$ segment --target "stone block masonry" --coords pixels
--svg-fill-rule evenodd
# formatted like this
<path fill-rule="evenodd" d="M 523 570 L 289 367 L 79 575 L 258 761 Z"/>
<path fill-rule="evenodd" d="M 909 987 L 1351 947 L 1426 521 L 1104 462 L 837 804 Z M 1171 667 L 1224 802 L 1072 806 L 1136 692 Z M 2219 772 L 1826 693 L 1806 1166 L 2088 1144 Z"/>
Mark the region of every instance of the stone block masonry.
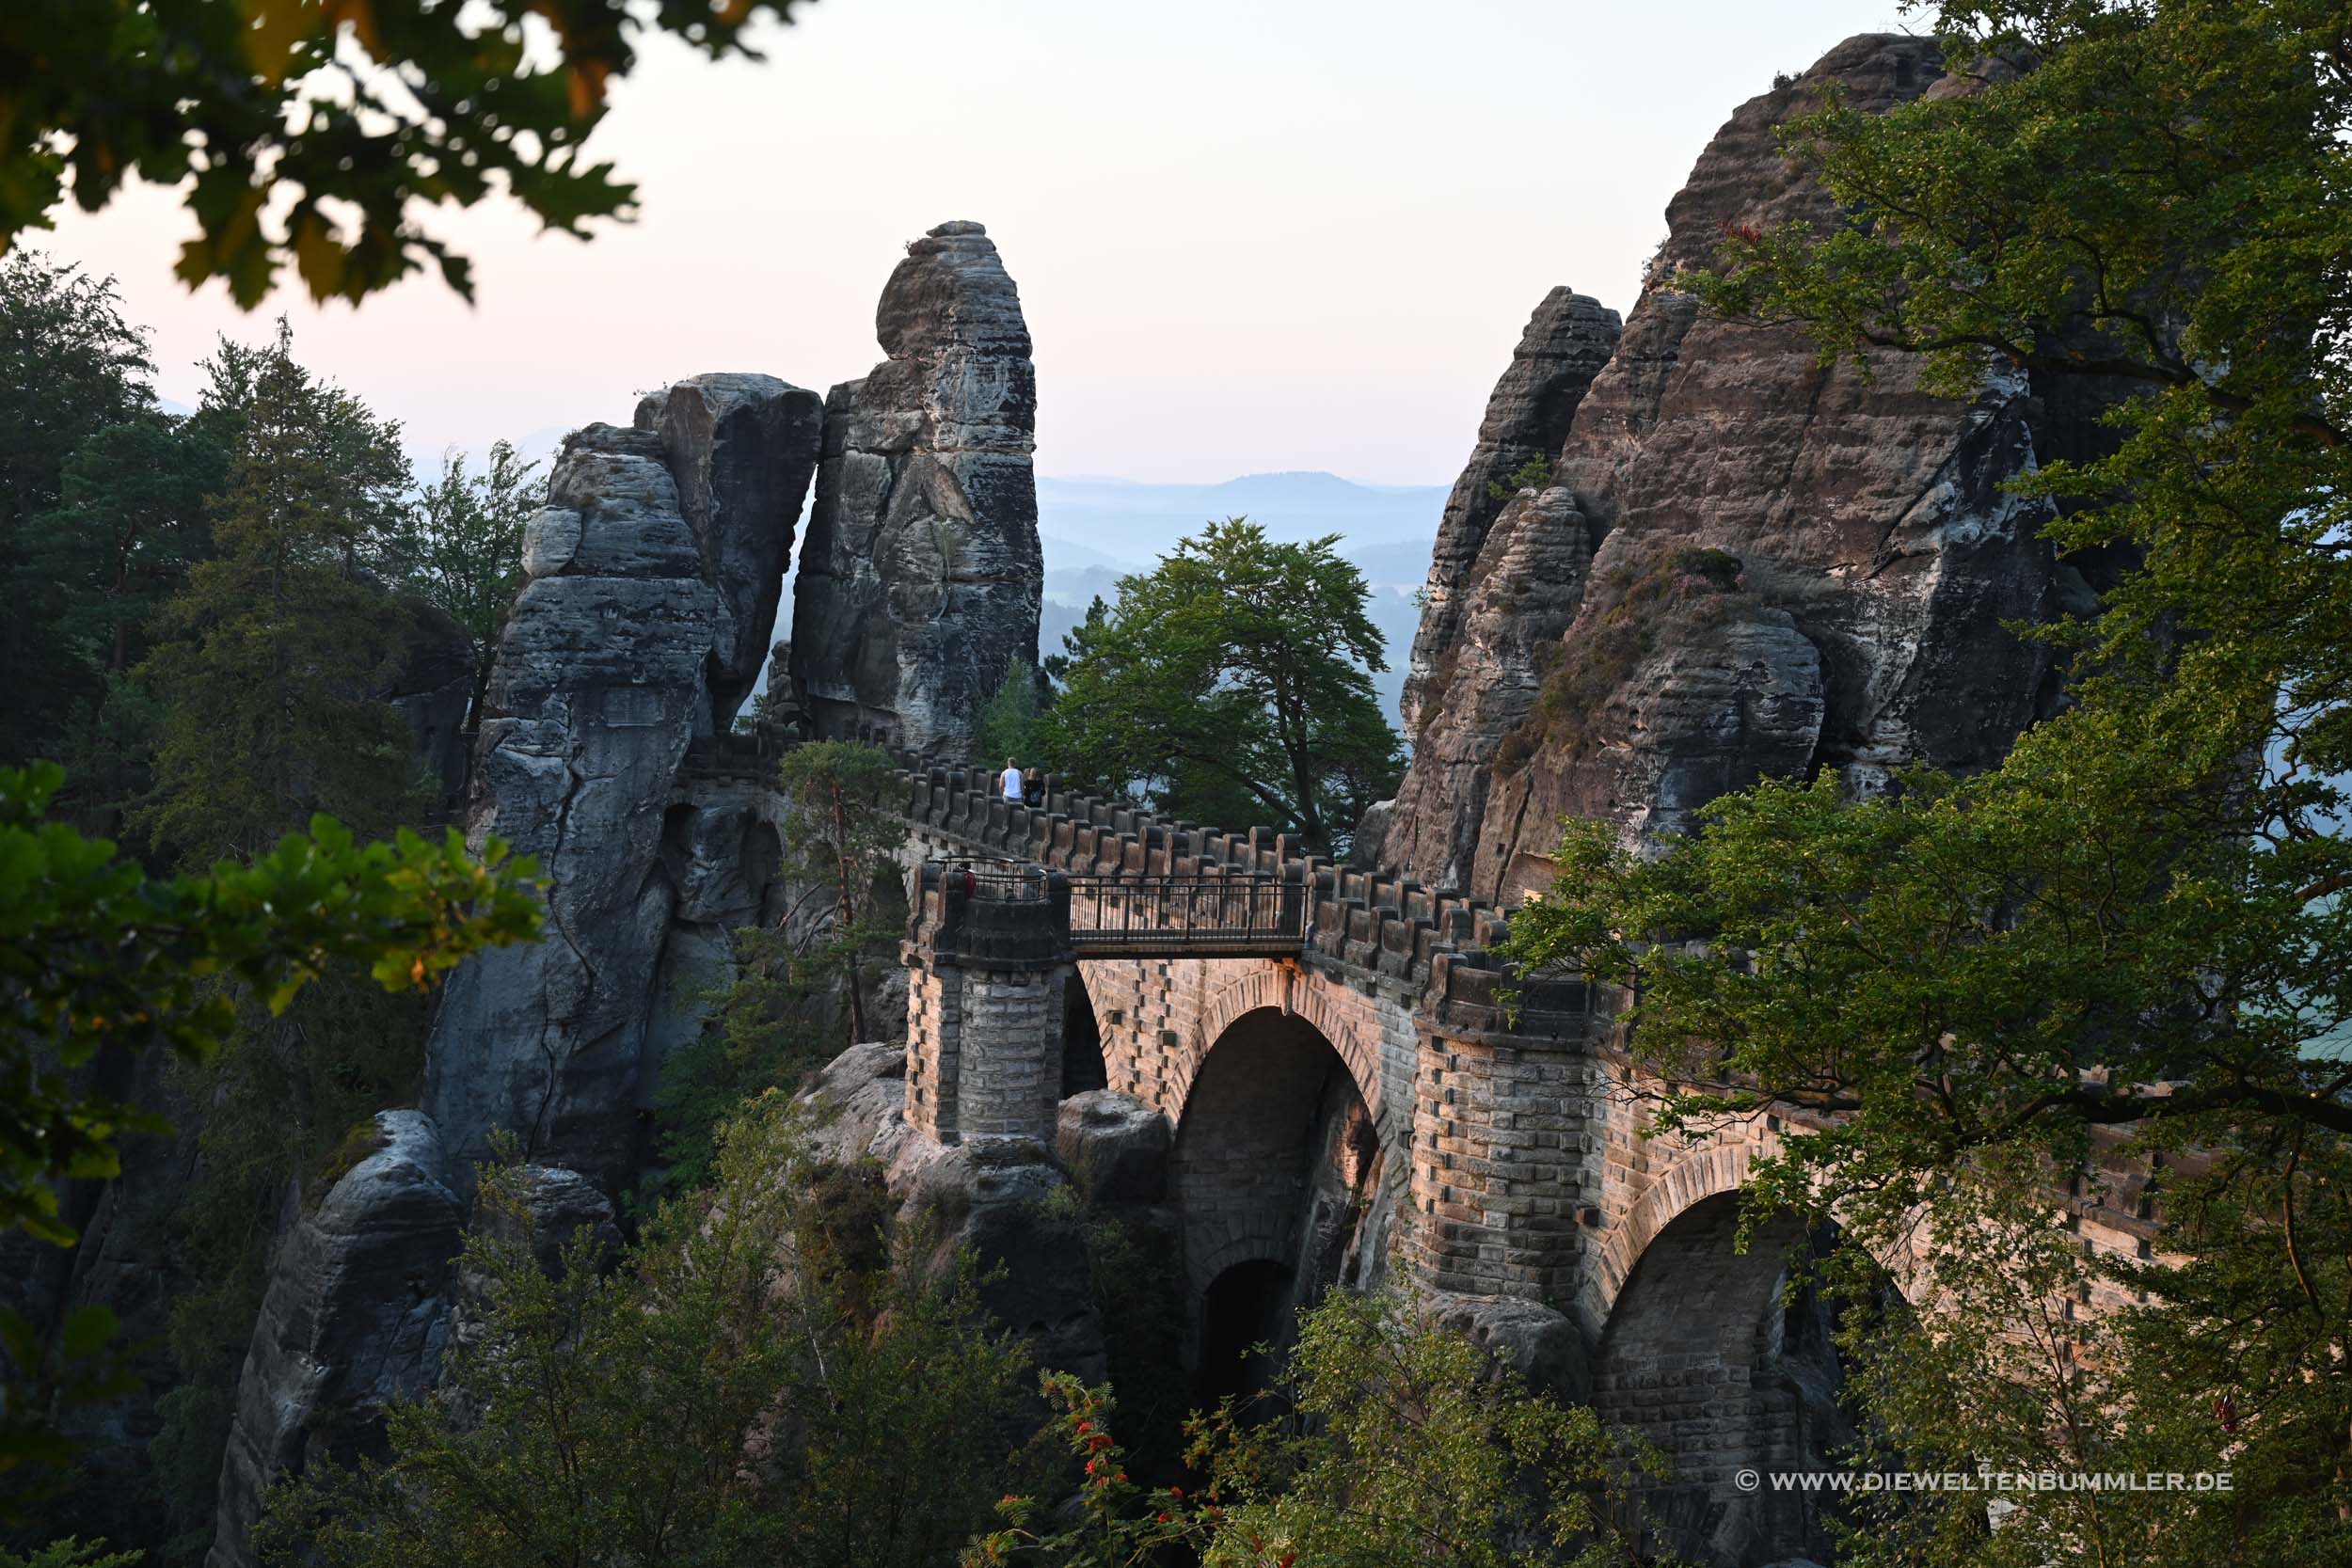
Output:
<path fill-rule="evenodd" d="M 1067 879 L 1039 875 L 1017 881 L 994 879 L 967 892 L 959 874 L 932 863 L 919 873 L 901 957 L 910 973 L 906 1105 L 909 1122 L 943 1145 L 975 1137 L 1025 1138 L 1052 1148 L 1060 1097 L 1060 1035 L 1067 985 L 1075 964 L 1068 941 L 1069 899 Z"/>

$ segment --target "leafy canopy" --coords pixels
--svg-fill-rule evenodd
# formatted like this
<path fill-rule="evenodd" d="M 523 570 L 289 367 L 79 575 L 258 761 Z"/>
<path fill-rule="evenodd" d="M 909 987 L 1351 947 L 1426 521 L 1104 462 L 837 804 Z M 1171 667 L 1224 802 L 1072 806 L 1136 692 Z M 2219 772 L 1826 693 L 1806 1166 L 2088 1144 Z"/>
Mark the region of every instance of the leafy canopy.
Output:
<path fill-rule="evenodd" d="M 474 653 L 474 675 L 467 720 L 468 728 L 478 727 L 499 641 L 523 578 L 521 561 L 523 534 L 530 518 L 546 501 L 547 477 L 535 474 L 538 464 L 522 460 L 510 441 L 494 442 L 484 473 L 469 474 L 463 453 L 446 453 L 437 479 L 421 488 L 391 546 L 405 584 L 459 625 Z"/>
<path fill-rule="evenodd" d="M 1139 1568 L 1184 1550 L 1209 1568 L 1380 1568 L 1413 1561 L 1477 1568 L 1601 1568 L 1632 1562 L 1639 1536 L 1626 1481 L 1637 1470 L 1658 1471 L 1658 1457 L 1604 1428 L 1592 1412 L 1530 1390 L 1466 1337 L 1427 1321 L 1396 1298 L 1334 1293 L 1301 1316 L 1279 1393 L 1293 1414 L 1270 1418 L 1231 1399 L 1189 1422 L 1189 1462 L 1203 1484 L 1148 1488 L 1133 1478 L 1114 1429 L 1112 1391 L 1056 1371 L 1041 1382 L 1055 1415 L 1050 1429 L 1079 1470 L 1077 1505 L 1047 1509 L 1030 1496 L 1008 1496 L 999 1506 L 1002 1525 L 964 1552 L 962 1568 Z"/>
<path fill-rule="evenodd" d="M 199 232 L 183 245 L 176 272 L 192 289 L 219 277 L 241 308 L 259 304 L 289 261 L 312 298 L 359 300 L 430 264 L 459 295 L 472 299 L 469 263 L 422 227 L 425 213 L 505 196 L 551 230 L 581 236 L 594 219 L 632 217 L 635 190 L 582 148 L 606 111 L 610 83 L 628 74 L 647 34 L 675 37 L 710 57 L 758 56 L 746 33 L 760 19 L 789 22 L 797 0 L 18 0 L 0 12 L 0 249 L 27 229 L 46 228 L 66 199 L 96 213 L 132 180 L 185 187 L 182 200 Z"/>
<path fill-rule="evenodd" d="M 122 316 L 119 293 L 111 279 L 94 279 L 78 268 L 22 250 L 0 258 L 0 655 L 13 677 L 10 700 L 0 707 L 0 762 L 19 764 L 54 752 L 72 703 L 90 695 L 98 677 L 86 638 L 74 635 L 91 602 L 88 585 L 103 570 L 79 548 L 75 523 L 52 519 L 64 504 L 87 501 L 88 482 L 110 476 L 86 472 L 81 495 L 68 495 L 74 457 L 99 434 L 150 416 L 153 404 L 145 336 Z"/>
<path fill-rule="evenodd" d="M 1260 525 L 1232 517 L 1181 542 L 1152 571 L 1121 578 L 1116 607 L 1096 606 L 1052 665 L 1062 686 L 1036 730 L 1053 767 L 1091 788 L 1145 794 L 1161 811 L 1234 828 L 1252 822 L 1293 832 L 1319 849 L 1343 847 L 1363 810 L 1391 791 L 1403 766 L 1398 738 L 1380 712 L 1368 673 L 1384 669 L 1384 641 L 1364 610 L 1370 590 L 1358 568 L 1337 553 L 1338 534 L 1297 544 L 1273 542 Z"/>
<path fill-rule="evenodd" d="M 752 954 L 771 974 L 805 996 L 815 985 L 830 980 L 837 985 L 844 1000 L 850 1044 L 873 1039 L 866 1015 L 866 972 L 874 957 L 890 942 L 897 926 L 887 913 L 888 900 L 899 886 L 896 855 L 908 832 L 896 797 L 896 764 L 886 751 L 859 742 L 828 740 L 795 746 L 777 769 L 777 784 L 795 806 L 786 822 L 780 876 L 802 894 L 778 916 L 768 952 Z"/>
<path fill-rule="evenodd" d="M 293 357 L 290 333 L 282 320 L 274 342 L 259 349 L 226 343 L 213 362 L 204 416 L 230 431 L 227 490 L 210 507 L 213 556 L 194 566 L 156 624 L 157 645 L 138 673 L 165 705 L 154 758 L 155 790 L 135 819 L 159 842 L 200 863 L 222 854 L 253 854 L 316 810 L 332 813 L 366 837 L 387 833 L 414 809 L 408 761 L 416 744 L 406 719 L 385 700 L 406 659 L 411 611 L 390 596 L 371 568 L 393 563 L 405 525 L 410 472 L 396 423 L 379 419 L 351 393 L 315 377 Z"/>

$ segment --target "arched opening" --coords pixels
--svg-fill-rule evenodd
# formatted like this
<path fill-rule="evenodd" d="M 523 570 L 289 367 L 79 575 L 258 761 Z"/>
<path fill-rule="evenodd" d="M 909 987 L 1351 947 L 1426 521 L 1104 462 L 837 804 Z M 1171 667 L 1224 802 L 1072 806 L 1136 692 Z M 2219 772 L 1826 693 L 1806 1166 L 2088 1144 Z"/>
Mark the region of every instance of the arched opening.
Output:
<path fill-rule="evenodd" d="M 1647 1437 L 1672 1460 L 1671 1480 L 1643 1490 L 1643 1503 L 1677 1557 L 1711 1568 L 1749 1568 L 1788 1560 L 1834 1561 L 1824 1511 L 1835 1493 L 1740 1484 L 1740 1473 L 1824 1473 L 1840 1467 L 1832 1455 L 1851 1449 L 1855 1432 L 1841 1401 L 1843 1378 L 1835 1349 L 1836 1315 L 1830 1302 L 1810 1287 L 1788 1291 L 1790 1258 L 1835 1243 L 1790 1218 L 1757 1228 L 1744 1252 L 1735 1251 L 1740 1196 L 1732 1191 L 1705 1198 L 1674 1219 L 1650 1242 L 1616 1299 L 1596 1357 L 1594 1403 L 1603 1418 Z"/>
<path fill-rule="evenodd" d="M 1271 1351 L 1260 1354 L 1253 1347 L 1277 1345 L 1288 1338 L 1288 1318 L 1294 1304 L 1295 1273 L 1289 1266 L 1271 1259 L 1249 1259 L 1228 1268 L 1208 1286 L 1201 1307 L 1200 1371 L 1195 1381 L 1195 1405 L 1208 1406 L 1228 1396 L 1245 1396 L 1266 1387 L 1278 1370 Z"/>
<path fill-rule="evenodd" d="M 1214 1044 L 1195 1075 L 1177 1131 L 1170 1164 L 1170 1194 L 1182 1218 L 1186 1264 L 1195 1291 L 1192 1363 L 1198 1398 L 1255 1391 L 1286 1355 L 1297 1308 L 1312 1304 L 1331 1285 L 1353 1286 L 1365 1276 L 1380 1241 L 1366 1222 L 1380 1183 L 1381 1151 L 1373 1120 L 1344 1060 L 1319 1032 L 1300 1018 L 1267 1008 L 1244 1014 Z M 1263 1339 L 1273 1347 L 1271 1356 L 1244 1358 L 1241 1352 Z"/>
<path fill-rule="evenodd" d="M 1095 1011 L 1079 969 L 1073 966 L 1064 990 L 1060 1098 L 1109 1087 L 1107 1067 Z"/>

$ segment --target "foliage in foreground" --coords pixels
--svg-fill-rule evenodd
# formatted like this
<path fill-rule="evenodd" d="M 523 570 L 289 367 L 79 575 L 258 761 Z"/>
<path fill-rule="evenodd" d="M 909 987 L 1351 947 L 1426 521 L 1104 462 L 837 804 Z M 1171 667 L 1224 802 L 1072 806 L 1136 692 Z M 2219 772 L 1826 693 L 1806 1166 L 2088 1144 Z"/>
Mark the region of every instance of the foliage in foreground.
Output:
<path fill-rule="evenodd" d="M 1976 88 L 1867 116 L 1834 100 L 1785 135 L 1855 216 L 1846 226 L 1729 231 L 1720 271 L 1676 280 L 1733 315 L 1805 326 L 1830 357 L 1878 369 L 1916 355 L 1935 389 L 1972 398 L 1992 375 L 2026 375 L 2050 400 L 2107 399 L 2106 427 L 2013 484 L 2053 503 L 2049 536 L 2079 560 L 2129 562 L 2092 621 L 2043 631 L 2071 653 L 2070 705 L 1979 778 L 1909 774 L 1891 799 L 1845 800 L 1835 780 L 1769 784 L 1714 802 L 1694 836 L 1637 861 L 1597 828 L 1571 831 L 1554 890 L 1515 920 L 1513 958 L 1641 984 L 1628 1024 L 1672 1127 L 1794 1110 L 1783 1154 L 1757 1168 L 1750 1207 L 1835 1217 L 1862 1255 L 1918 1259 L 1912 1307 L 1857 1326 L 1847 1346 L 1882 1456 L 2022 1469 L 2231 1472 L 2230 1494 L 2023 1493 L 1989 1532 L 1981 1497 L 1876 1498 L 1842 1560 L 1875 1564 L 2337 1562 L 2352 1555 L 2352 1075 L 2343 1058 L 2352 1018 L 2352 848 L 2342 833 L 2352 766 L 2352 202 L 2343 135 L 2352 120 L 2352 40 L 2341 7 L 2288 0 L 2027 1 L 1942 8 L 1947 58 Z M 2058 1194 L 2068 1186 L 2161 1226 L 2153 1243 L 2091 1255 Z"/>
<path fill-rule="evenodd" d="M 1264 1420 L 1232 1401 L 1190 1422 L 1192 1465 L 1204 1478 L 1198 1487 L 1144 1488 L 1129 1477 L 1124 1449 L 1112 1433 L 1112 1391 L 1049 1371 L 1041 1382 L 1055 1414 L 1051 1428 L 1079 1470 L 1076 1509 L 1009 1496 L 998 1506 L 1004 1523 L 963 1554 L 964 1568 L 1136 1568 L 1184 1550 L 1209 1568 L 1389 1568 L 1405 1561 L 1474 1568 L 1600 1568 L 1636 1560 L 1627 1476 L 1655 1456 L 1632 1453 L 1584 1407 L 1564 1407 L 1491 1363 L 1469 1338 L 1421 1322 L 1397 1299 L 1336 1293 L 1302 1317 L 1280 1389 L 1288 1411 Z"/>
<path fill-rule="evenodd" d="M 749 1565 L 788 1561 L 832 1568 L 925 1568 L 945 1560 L 984 1517 L 1008 1468 L 1005 1432 L 1025 1360 L 1011 1337 L 977 1326 L 970 1275 L 923 1284 L 893 1273 L 876 1170 L 817 1166 L 803 1148 L 786 1097 L 768 1095 L 725 1133 L 713 1189 L 664 1207 L 641 1242 L 614 1259 L 587 1233 L 564 1240 L 532 1233 L 526 1167 L 490 1168 L 461 1266 L 480 1291 L 475 1321 L 453 1350 L 437 1392 L 389 1413 L 389 1458 L 348 1470 L 321 1466 L 274 1492 L 261 1544 L 265 1560 L 336 1568 L 487 1568 L 488 1564 Z"/>
<path fill-rule="evenodd" d="M 437 847 L 405 832 L 395 842 L 358 847 L 342 825 L 323 816 L 246 867 L 223 862 L 208 875 L 155 880 L 109 844 L 44 818 L 63 774 L 49 765 L 0 771 L 0 1224 L 53 1244 L 72 1245 L 76 1234 L 59 1212 L 59 1183 L 116 1176 L 124 1135 L 169 1131 L 154 1111 L 113 1098 L 92 1069 L 153 1049 L 190 1062 L 213 1056 L 237 1022 L 232 985 L 279 1012 L 338 962 L 363 967 L 385 991 L 425 986 L 478 947 L 528 939 L 537 927 L 530 861 L 507 863 L 495 842 L 477 863 L 453 832 Z M 0 1416 L 0 1476 L 63 1464 L 73 1450 L 53 1424 L 58 1402 L 87 1402 L 123 1392 L 121 1369 L 105 1359 L 113 1315 L 94 1305 L 69 1313 L 52 1345 L 14 1313 L 0 1314 L 0 1336 L 10 1362 Z"/>
<path fill-rule="evenodd" d="M 1362 811 L 1392 790 L 1403 767 L 1398 738 L 1381 713 L 1367 673 L 1385 669 L 1383 639 L 1364 610 L 1369 591 L 1359 568 L 1336 552 L 1337 534 L 1297 545 L 1272 542 L 1260 525 L 1232 517 L 1181 542 L 1152 572 L 1121 578 L 1116 606 L 1096 605 L 1049 666 L 1061 687 L 1034 731 L 1053 768 L 1088 787 L 1117 794 L 1141 792 L 1159 810 L 1198 822 L 1260 823 L 1295 833 L 1317 850 L 1343 848 Z"/>
<path fill-rule="evenodd" d="M 257 305 L 290 261 L 313 299 L 360 300 L 430 263 L 458 294 L 472 299 L 469 264 L 420 225 L 422 213 L 506 197 L 550 229 L 580 236 L 589 219 L 630 217 L 635 189 L 583 155 L 582 143 L 604 116 L 610 83 L 629 73 L 645 35 L 671 35 L 714 58 L 756 55 L 744 34 L 755 21 L 789 21 L 796 0 L 746 0 L 722 7 L 688 0 L 623 8 L 599 0 L 477 0 L 461 7 L 409 0 L 323 5 L 295 0 L 17 0 L 0 12 L 0 103 L 8 108 L 0 157 L 0 250 L 28 229 L 49 228 L 67 198 L 96 213 L 133 180 L 177 187 L 199 233 L 182 245 L 176 274 L 192 288 L 219 277 L 239 307 Z"/>

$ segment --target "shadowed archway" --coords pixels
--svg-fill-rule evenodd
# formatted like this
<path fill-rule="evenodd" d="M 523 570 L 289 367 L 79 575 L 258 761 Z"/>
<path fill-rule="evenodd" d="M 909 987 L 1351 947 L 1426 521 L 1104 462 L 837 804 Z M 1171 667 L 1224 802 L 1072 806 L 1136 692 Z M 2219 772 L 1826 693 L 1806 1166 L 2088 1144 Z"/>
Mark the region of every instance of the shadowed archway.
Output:
<path fill-rule="evenodd" d="M 1263 1007 L 1233 1020 L 1203 1058 L 1178 1124 L 1170 1168 L 1170 1196 L 1181 1215 L 1193 1313 L 1193 1364 L 1202 1394 L 1249 1391 L 1253 1373 L 1233 1364 L 1247 1345 L 1268 1338 L 1279 1355 L 1288 1343 L 1295 1311 L 1334 1283 L 1354 1284 L 1361 1274 L 1360 1222 L 1378 1182 L 1381 1156 L 1372 1117 L 1346 1063 L 1318 1030 L 1299 1017 Z"/>
<path fill-rule="evenodd" d="M 1073 965 L 1065 986 L 1059 1093 L 1061 1098 L 1109 1087 L 1108 1069 L 1094 1004 L 1085 985 L 1080 967 Z"/>
<path fill-rule="evenodd" d="M 1631 1430 L 1662 1449 L 1674 1465 L 1669 1482 L 1643 1489 L 1643 1501 L 1677 1556 L 1710 1568 L 1753 1568 L 1791 1560 L 1832 1562 L 1832 1546 L 1822 1520 L 1822 1494 L 1740 1483 L 1740 1474 L 1805 1473 L 1838 1469 L 1831 1456 L 1851 1447 L 1855 1433 L 1840 1402 L 1843 1381 L 1835 1348 L 1836 1317 L 1829 1304 L 1811 1288 L 1788 1291 L 1791 1255 L 1831 1243 L 1791 1219 L 1760 1226 L 1742 1253 L 1736 1250 L 1740 1195 L 1727 1192 L 1702 1198 L 1666 1224 L 1645 1249 L 1616 1300 L 1597 1354 L 1594 1403 L 1604 1419 Z"/>

